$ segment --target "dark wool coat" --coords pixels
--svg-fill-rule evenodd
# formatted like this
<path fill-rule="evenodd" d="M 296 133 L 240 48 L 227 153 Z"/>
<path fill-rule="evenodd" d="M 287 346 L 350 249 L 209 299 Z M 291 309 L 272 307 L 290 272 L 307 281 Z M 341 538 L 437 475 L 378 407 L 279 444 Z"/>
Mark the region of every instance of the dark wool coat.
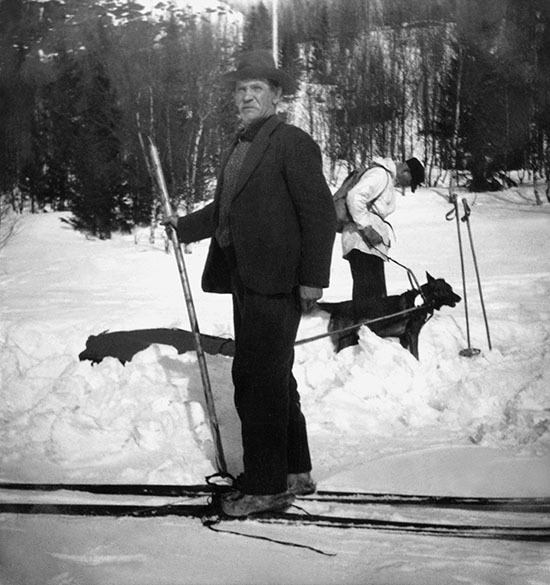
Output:
<path fill-rule="evenodd" d="M 336 220 L 332 197 L 323 175 L 320 149 L 309 135 L 297 127 L 284 123 L 276 116 L 271 116 L 259 130 L 248 151 L 239 175 L 236 191 L 230 206 L 229 217 L 238 273 L 246 287 L 263 294 L 289 293 L 297 284 L 323 288 L 328 286 Z M 223 171 L 229 152 L 223 161 L 213 202 L 201 210 L 179 218 L 177 228 L 178 237 L 181 242 L 188 243 L 212 237 L 201 286 L 206 292 L 231 293 L 229 273 L 224 253 L 213 236 L 218 223 L 218 209 Z"/>

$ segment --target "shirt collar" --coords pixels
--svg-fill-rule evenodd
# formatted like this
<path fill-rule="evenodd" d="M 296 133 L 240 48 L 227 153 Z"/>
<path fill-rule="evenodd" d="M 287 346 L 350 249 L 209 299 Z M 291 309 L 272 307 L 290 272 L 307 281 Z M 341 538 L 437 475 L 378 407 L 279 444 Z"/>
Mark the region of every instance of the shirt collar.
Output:
<path fill-rule="evenodd" d="M 260 130 L 267 121 L 274 116 L 270 116 L 256 121 L 247 126 L 241 126 L 237 133 L 236 140 L 237 142 L 244 141 L 252 142 Z"/>

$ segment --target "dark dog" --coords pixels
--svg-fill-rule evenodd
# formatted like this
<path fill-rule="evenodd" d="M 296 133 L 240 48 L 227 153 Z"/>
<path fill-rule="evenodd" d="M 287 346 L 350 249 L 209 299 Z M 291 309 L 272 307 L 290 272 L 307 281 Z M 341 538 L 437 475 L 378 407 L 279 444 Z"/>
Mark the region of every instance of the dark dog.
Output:
<path fill-rule="evenodd" d="M 454 307 L 461 299 L 444 279 L 435 279 L 426 272 L 427 282 L 421 286 L 421 290 L 409 290 L 399 295 L 395 295 L 373 300 L 365 314 L 359 315 L 354 315 L 352 301 L 346 301 L 335 303 L 318 303 L 319 308 L 329 313 L 330 317 L 328 332 L 335 332 L 331 338 L 337 353 L 344 348 L 358 343 L 358 331 L 360 326 L 353 327 L 357 323 L 379 318 L 380 320 L 367 324 L 370 329 L 380 337 L 397 337 L 404 348 L 409 350 L 415 358 L 419 359 L 418 346 L 418 340 L 421 329 L 433 314 L 434 310 L 439 310 L 443 306 Z M 423 303 L 415 308 L 415 299 L 421 293 L 423 298 Z M 406 313 L 387 318 L 383 317 L 408 310 Z M 345 331 L 340 330 L 352 327 Z"/>

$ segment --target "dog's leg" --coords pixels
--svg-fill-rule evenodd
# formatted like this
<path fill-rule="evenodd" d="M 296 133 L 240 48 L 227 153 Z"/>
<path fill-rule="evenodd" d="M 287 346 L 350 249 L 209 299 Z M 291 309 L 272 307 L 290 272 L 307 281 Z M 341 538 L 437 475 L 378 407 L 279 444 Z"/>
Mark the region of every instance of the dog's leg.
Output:
<path fill-rule="evenodd" d="M 355 324 L 352 301 L 343 301 L 338 303 L 318 303 L 319 308 L 329 313 L 330 315 L 328 327 L 328 332 L 333 334 L 330 337 L 333 347 L 336 353 L 347 347 L 358 344 L 358 327 L 347 331 L 340 331 Z"/>
<path fill-rule="evenodd" d="M 420 311 L 410 318 L 403 334 L 399 339 L 401 344 L 404 348 L 409 350 L 412 355 L 418 360 L 419 358 L 419 335 L 422 328 L 426 321 L 427 314 L 423 311 Z"/>
<path fill-rule="evenodd" d="M 330 337 L 336 354 L 346 347 L 358 344 L 358 328 L 343 332 L 339 332 L 340 329 L 347 327 L 354 323 L 350 320 L 349 320 L 331 315 L 329 322 L 328 332 L 335 332 Z"/>
<path fill-rule="evenodd" d="M 399 340 L 402 347 L 407 350 L 417 359 L 419 359 L 418 350 L 418 334 L 414 335 L 416 334 L 408 328 L 400 338 L 399 336 Z"/>
<path fill-rule="evenodd" d="M 409 350 L 414 357 L 418 360 L 419 360 L 419 352 L 418 348 L 419 342 L 419 332 L 411 335 L 409 341 Z"/>

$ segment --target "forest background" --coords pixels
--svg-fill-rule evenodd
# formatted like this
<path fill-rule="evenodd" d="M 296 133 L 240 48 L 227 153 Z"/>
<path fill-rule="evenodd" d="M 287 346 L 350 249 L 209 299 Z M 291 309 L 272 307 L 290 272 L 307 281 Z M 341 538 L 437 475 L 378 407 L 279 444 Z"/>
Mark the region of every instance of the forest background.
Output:
<path fill-rule="evenodd" d="M 210 199 L 219 160 L 236 127 L 230 93 L 221 83 L 221 74 L 233 68 L 235 56 L 242 50 L 273 47 L 273 3 L 226 1 L 201 12 L 168 4 L 149 10 L 135 2 L 75 0 L 0 0 L 0 223 L 23 210 L 71 209 L 74 227 L 99 238 L 108 238 L 113 232 L 156 223 L 160 210 L 143 154 L 141 136 L 150 135 L 158 145 L 173 205 L 187 211 Z M 377 155 L 403 159 L 415 155 L 426 165 L 428 186 L 450 183 L 450 178 L 474 191 L 498 190 L 525 179 L 533 182 L 533 195 L 538 204 L 550 199 L 550 1 L 544 0 L 278 0 L 278 63 L 299 81 L 298 93 L 284 102 L 284 117 L 312 134 L 322 147 L 329 179 L 334 182 L 342 167 L 361 166 Z"/>

